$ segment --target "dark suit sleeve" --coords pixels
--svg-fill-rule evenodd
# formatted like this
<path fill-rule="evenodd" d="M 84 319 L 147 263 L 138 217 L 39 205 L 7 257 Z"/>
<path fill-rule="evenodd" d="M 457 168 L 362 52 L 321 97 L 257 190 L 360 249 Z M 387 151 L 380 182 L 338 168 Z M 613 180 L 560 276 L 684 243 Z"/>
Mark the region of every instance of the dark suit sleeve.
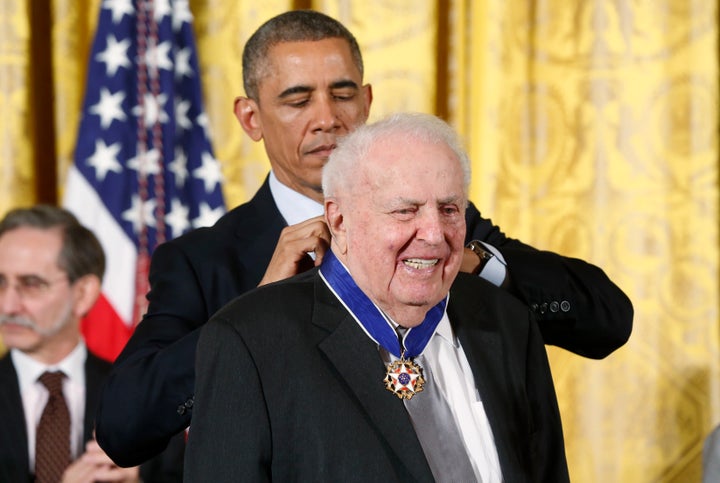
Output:
<path fill-rule="evenodd" d="M 241 480 L 256 482 L 269 481 L 270 447 L 269 421 L 259 377 L 251 356 L 240 336 L 227 322 L 221 319 L 213 319 L 203 329 L 199 340 L 196 364 L 196 409 L 187 444 L 184 473 L 186 482 L 232 482 Z M 286 377 L 279 373 L 277 377 Z"/>
<path fill-rule="evenodd" d="M 170 443 L 164 451 L 140 466 L 140 476 L 142 481 L 161 483 L 177 483 L 182 482 L 183 477 L 182 473 L 185 441 L 184 434 L 178 434 L 171 439 Z M 86 397 L 85 428 L 84 441 L 89 441 L 94 438 L 94 418 L 103 381 L 106 379 L 111 369 L 111 365 L 88 351 L 87 359 L 85 364 L 86 382 Z"/>
<path fill-rule="evenodd" d="M 555 253 L 537 250 L 516 240 L 509 238 L 489 220 L 483 218 L 471 203 L 466 212 L 467 232 L 466 242 L 475 239 L 485 241 L 498 249 L 506 260 L 511 283 L 510 291 L 531 307 L 535 314 L 545 343 L 558 346 L 582 356 L 599 359 L 608 355 L 626 342 L 632 330 L 633 308 L 629 298 L 606 275 L 600 268 L 578 259 L 561 256 Z"/>
<path fill-rule="evenodd" d="M 96 418 L 98 443 L 115 462 L 122 466 L 135 466 L 158 454 L 166 447 L 172 436 L 182 431 L 189 425 L 194 383 L 194 361 L 199 328 L 208 318 L 207 311 L 195 268 L 181 248 L 171 243 L 159 246 L 153 255 L 150 273 L 151 290 L 148 311 L 115 363 L 103 390 Z"/>

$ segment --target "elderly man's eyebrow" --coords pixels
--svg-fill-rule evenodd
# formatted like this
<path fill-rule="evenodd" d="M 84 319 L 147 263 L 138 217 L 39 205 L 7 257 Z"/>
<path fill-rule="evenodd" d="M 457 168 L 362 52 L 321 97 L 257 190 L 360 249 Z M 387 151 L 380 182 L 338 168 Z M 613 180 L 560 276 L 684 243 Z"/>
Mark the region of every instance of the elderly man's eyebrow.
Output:
<path fill-rule="evenodd" d="M 460 195 L 451 195 L 451 196 L 441 199 L 438 200 L 438 204 L 444 205 L 445 204 L 456 204 L 462 201 L 463 197 Z"/>

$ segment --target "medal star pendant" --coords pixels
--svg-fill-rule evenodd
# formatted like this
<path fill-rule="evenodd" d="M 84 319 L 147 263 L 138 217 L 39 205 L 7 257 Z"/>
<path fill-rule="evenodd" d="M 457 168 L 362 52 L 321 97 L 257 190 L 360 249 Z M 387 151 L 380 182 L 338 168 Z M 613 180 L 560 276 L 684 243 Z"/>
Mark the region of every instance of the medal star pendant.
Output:
<path fill-rule="evenodd" d="M 400 399 L 410 399 L 416 394 L 422 391 L 425 381 L 422 374 L 422 368 L 417 364 L 412 361 L 402 358 L 387 365 L 386 375 L 384 379 L 386 389 L 392 392 Z"/>

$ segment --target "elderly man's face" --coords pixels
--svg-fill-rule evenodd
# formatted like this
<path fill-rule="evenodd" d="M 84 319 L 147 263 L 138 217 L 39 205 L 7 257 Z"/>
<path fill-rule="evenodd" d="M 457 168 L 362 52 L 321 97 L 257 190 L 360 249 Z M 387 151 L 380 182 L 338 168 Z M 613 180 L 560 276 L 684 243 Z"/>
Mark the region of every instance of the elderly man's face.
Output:
<path fill-rule="evenodd" d="M 427 311 L 445 297 L 459 270 L 465 234 L 463 174 L 456 156 L 447 146 L 411 139 L 406 136 L 391 136 L 372 147 L 349 193 L 344 193 L 338 200 L 337 208 L 342 214 L 342 228 L 336 240 L 339 258 L 346 264 L 359 287 L 398 323 L 409 328 L 421 323 Z"/>

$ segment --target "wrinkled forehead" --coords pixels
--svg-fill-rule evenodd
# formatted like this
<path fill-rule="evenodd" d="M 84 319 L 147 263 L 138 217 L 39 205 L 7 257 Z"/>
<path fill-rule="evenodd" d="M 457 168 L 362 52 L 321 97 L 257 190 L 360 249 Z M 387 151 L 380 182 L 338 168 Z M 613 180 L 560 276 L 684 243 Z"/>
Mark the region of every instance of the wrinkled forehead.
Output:
<path fill-rule="evenodd" d="M 0 238 L 0 274 L 44 274 L 57 272 L 59 268 L 58 262 L 63 242 L 62 235 L 59 229 L 42 229 L 30 227 L 20 227 L 4 233 Z"/>
<path fill-rule="evenodd" d="M 289 76 L 299 69 L 319 69 L 311 72 L 319 77 L 329 73 L 324 70 L 331 69 L 333 75 L 347 77 L 361 81 L 362 75 L 353 61 L 350 49 L 346 41 L 340 38 L 330 38 L 316 41 L 279 42 L 268 49 L 268 55 L 258 64 L 258 78 L 264 79 L 270 76 L 284 75 Z"/>

